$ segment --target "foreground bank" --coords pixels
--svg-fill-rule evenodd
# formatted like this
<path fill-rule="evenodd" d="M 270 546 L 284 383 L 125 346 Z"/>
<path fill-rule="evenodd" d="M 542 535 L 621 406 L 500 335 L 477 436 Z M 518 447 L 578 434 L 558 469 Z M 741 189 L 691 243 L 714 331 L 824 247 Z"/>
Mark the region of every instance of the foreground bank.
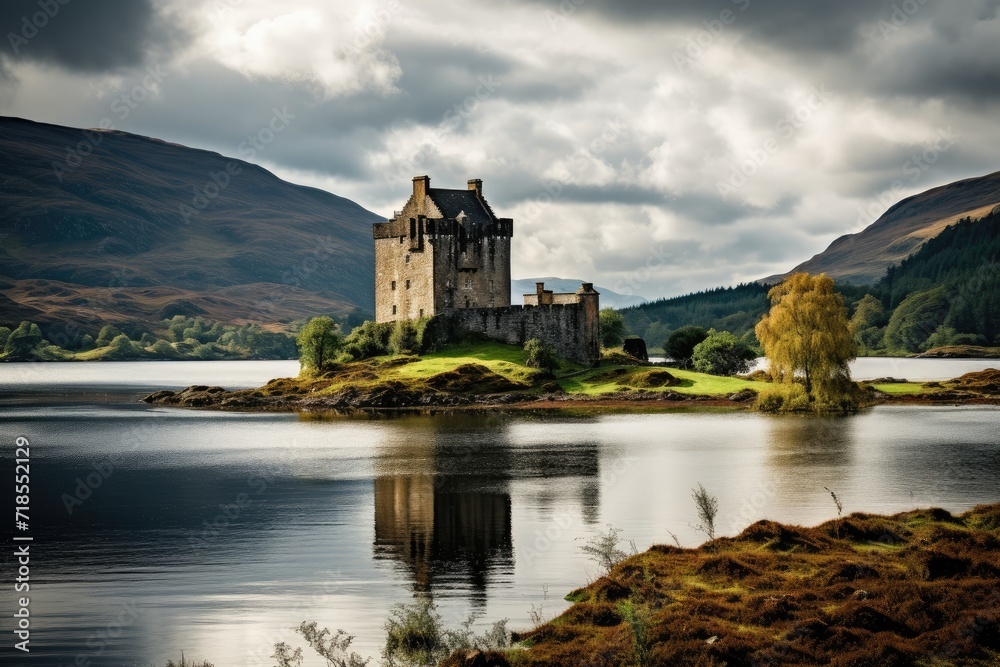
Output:
<path fill-rule="evenodd" d="M 941 509 L 918 510 L 886 517 L 856 513 L 809 529 L 760 520 L 734 538 L 718 538 L 692 550 L 660 545 L 617 564 L 595 582 L 568 595 L 575 605 L 554 620 L 514 637 L 529 648 L 518 653 L 516 664 L 561 666 L 629 664 L 644 665 L 864 665 L 896 666 L 997 665 L 1000 660 L 1000 504 L 983 505 L 956 517 Z"/>

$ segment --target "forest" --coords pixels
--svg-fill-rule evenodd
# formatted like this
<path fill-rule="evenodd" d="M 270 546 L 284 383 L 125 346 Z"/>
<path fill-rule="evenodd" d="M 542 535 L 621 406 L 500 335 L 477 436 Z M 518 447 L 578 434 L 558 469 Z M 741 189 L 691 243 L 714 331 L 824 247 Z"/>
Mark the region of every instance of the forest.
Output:
<path fill-rule="evenodd" d="M 917 353 L 945 345 L 1000 346 L 1000 211 L 996 210 L 979 220 L 964 219 L 948 227 L 900 264 L 891 267 L 875 285 L 863 286 L 838 283 L 837 288 L 845 303 L 860 353 L 898 355 Z M 671 333 L 682 326 L 691 325 L 730 331 L 739 336 L 746 334 L 767 311 L 769 284 L 747 283 L 727 288 L 718 288 L 674 298 L 662 299 L 622 310 L 628 332 L 644 338 L 651 349 L 660 349 Z"/>

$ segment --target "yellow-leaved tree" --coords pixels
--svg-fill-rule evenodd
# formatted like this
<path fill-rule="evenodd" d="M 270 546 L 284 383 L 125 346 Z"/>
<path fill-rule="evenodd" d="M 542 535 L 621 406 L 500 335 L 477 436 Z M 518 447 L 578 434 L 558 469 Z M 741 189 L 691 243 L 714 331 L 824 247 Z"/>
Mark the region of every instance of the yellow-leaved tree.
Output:
<path fill-rule="evenodd" d="M 814 276 L 798 272 L 772 288 L 768 295 L 772 305 L 769 313 L 756 325 L 755 332 L 769 362 L 771 374 L 775 382 L 791 384 L 797 376 L 802 379 L 809 402 L 825 409 L 857 407 L 858 389 L 851 380 L 848 363 L 856 357 L 857 347 L 849 326 L 843 299 L 835 290 L 833 280 L 825 275 Z"/>

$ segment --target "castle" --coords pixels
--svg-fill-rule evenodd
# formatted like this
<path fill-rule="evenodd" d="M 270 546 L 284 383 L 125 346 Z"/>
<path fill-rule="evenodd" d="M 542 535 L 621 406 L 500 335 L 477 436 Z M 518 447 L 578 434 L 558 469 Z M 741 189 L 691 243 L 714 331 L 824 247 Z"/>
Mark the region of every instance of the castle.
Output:
<path fill-rule="evenodd" d="M 387 222 L 374 224 L 375 260 L 375 316 L 377 323 L 432 317 L 447 318 L 454 327 L 520 346 L 533 337 L 553 345 L 561 356 L 586 364 L 596 364 L 600 357 L 599 320 L 599 293 L 587 282 L 575 293 L 555 294 L 539 282 L 535 293 L 524 295 L 524 305 L 510 305 L 510 251 L 514 220 L 497 217 L 483 196 L 481 179 L 468 180 L 467 190 L 431 188 L 429 176 L 413 177 L 413 191 L 405 206 Z"/>

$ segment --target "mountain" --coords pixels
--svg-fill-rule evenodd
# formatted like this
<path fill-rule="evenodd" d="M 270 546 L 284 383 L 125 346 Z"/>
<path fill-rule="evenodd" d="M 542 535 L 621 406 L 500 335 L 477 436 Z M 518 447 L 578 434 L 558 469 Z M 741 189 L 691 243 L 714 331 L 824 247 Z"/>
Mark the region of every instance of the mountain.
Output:
<path fill-rule="evenodd" d="M 846 235 L 835 240 L 825 251 L 798 265 L 788 273 L 765 278 L 760 282 L 775 283 L 795 272 L 825 273 L 839 282 L 848 282 L 856 284 L 873 284 L 882 277 L 888 267 L 900 262 L 918 250 L 925 242 L 939 234 L 946 227 L 965 217 L 978 219 L 991 212 L 1000 202 L 1000 171 L 985 176 L 967 179 L 934 188 L 902 200 L 891 207 L 871 225 L 859 233 Z"/>
<path fill-rule="evenodd" d="M 523 303 L 523 295 L 529 293 L 536 293 L 536 282 L 545 282 L 545 289 L 550 289 L 557 293 L 576 292 L 580 287 L 582 280 L 553 277 L 543 277 L 511 280 L 511 303 L 515 305 Z M 615 292 L 608 288 L 595 285 L 595 289 L 600 293 L 600 307 L 610 307 L 618 309 L 630 307 L 646 302 L 645 298 L 635 295 L 622 294 Z"/>
<path fill-rule="evenodd" d="M 201 315 L 227 323 L 255 322 L 272 326 L 319 313 L 342 313 L 358 307 L 369 311 L 373 302 L 374 255 L 370 225 L 384 218 L 347 199 L 320 190 L 287 183 L 261 167 L 216 153 L 118 131 L 77 129 L 0 116 L 0 325 L 29 319 L 44 326 L 89 329 L 108 321 L 156 322 L 175 315 Z"/>

